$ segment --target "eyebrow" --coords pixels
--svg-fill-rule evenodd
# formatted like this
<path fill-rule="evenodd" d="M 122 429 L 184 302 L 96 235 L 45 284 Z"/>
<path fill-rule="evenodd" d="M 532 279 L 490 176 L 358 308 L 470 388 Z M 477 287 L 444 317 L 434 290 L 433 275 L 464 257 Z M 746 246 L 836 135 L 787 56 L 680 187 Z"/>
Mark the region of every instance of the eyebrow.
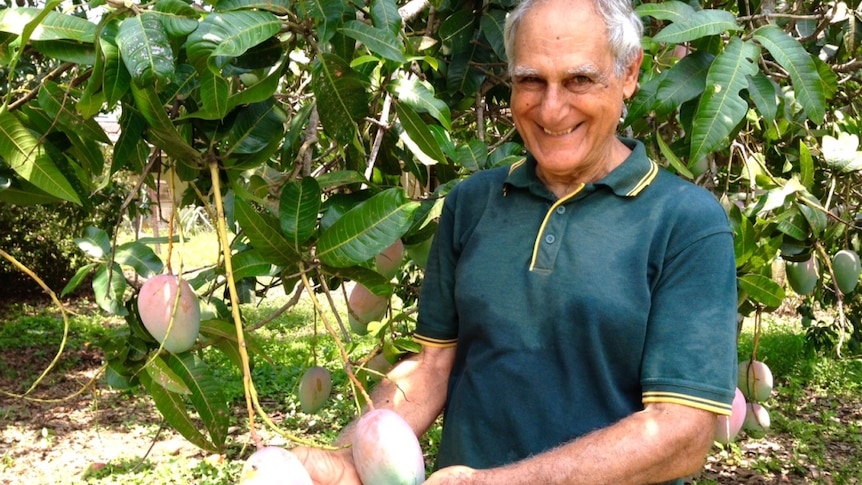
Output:
<path fill-rule="evenodd" d="M 607 73 L 600 70 L 594 65 L 590 64 L 586 64 L 568 70 L 564 73 L 566 78 L 570 78 L 578 76 L 586 76 L 594 78 L 598 82 L 602 84 L 607 84 Z M 521 65 L 516 65 L 512 70 L 512 78 L 527 77 L 543 77 L 539 70 Z"/>

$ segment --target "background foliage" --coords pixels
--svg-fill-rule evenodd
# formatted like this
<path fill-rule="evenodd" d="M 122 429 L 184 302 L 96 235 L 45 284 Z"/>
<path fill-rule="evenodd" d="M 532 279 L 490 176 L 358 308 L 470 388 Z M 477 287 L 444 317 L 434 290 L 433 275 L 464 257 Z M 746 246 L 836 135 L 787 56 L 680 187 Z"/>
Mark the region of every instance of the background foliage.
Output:
<path fill-rule="evenodd" d="M 0 77 L 0 205 L 75 206 L 92 213 L 101 194 L 118 192 L 117 175 L 134 182 L 114 219 L 73 235 L 89 258 L 63 291 L 68 293 L 89 278 L 101 309 L 127 318 L 128 327 L 105 343 L 108 382 L 118 387 L 144 384 L 173 426 L 202 448 L 223 447 L 228 422 L 214 378 L 194 352 L 160 357 L 135 313 L 135 278 L 181 269 L 162 262 L 147 239 L 118 244 L 114 235 L 124 215 L 132 219 L 140 209 L 141 185 L 168 184 L 175 206 L 199 205 L 218 226 L 225 258 L 187 275 L 208 306 L 200 345 L 217 347 L 239 367 L 249 367 L 242 342 L 248 338 L 253 355 L 255 322 L 246 321 L 231 302 L 276 286 L 323 300 L 347 281 L 358 282 L 379 296 L 400 298 L 379 331 L 380 347 L 393 355 L 413 350 L 408 339 L 422 256 L 415 254 L 393 280 L 374 271 L 373 257 L 399 240 L 415 251 L 430 239 L 441 197 L 464 176 L 522 158 L 524 149 L 509 116 L 502 29 L 510 1 L 378 0 L 362 3 L 339 0 L 220 0 L 201 4 L 183 1 L 65 3 L 55 0 L 39 6 L 10 6 L 0 11 Z M 757 316 L 780 307 L 789 293 L 780 270 L 783 261 L 815 257 L 823 263 L 820 282 L 799 308 L 815 346 L 830 350 L 859 352 L 861 308 L 856 294 L 839 292 L 829 258 L 840 248 L 859 250 L 859 105 L 861 12 L 859 2 L 740 0 L 736 2 L 636 2 L 647 32 L 640 88 L 621 127 L 622 134 L 644 140 L 651 155 L 680 176 L 712 190 L 728 210 L 735 232 L 741 316 Z M 340 346 L 348 373 L 350 335 L 338 317 L 321 323 Z M 111 139 L 95 116 L 106 113 L 116 116 L 121 130 Z M 191 408 L 200 414 L 202 424 L 190 419 Z"/>

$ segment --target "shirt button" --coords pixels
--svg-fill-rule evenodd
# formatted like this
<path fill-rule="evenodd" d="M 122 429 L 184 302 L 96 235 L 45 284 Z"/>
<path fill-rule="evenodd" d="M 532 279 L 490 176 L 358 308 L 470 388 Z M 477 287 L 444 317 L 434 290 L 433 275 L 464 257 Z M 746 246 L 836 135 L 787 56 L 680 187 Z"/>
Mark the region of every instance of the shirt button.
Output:
<path fill-rule="evenodd" d="M 555 236 L 551 234 L 545 236 L 545 240 L 547 244 L 553 244 L 555 241 Z"/>
<path fill-rule="evenodd" d="M 566 212 L 566 207 L 564 206 L 559 206 L 556 210 L 557 213 L 562 215 L 563 214 Z"/>

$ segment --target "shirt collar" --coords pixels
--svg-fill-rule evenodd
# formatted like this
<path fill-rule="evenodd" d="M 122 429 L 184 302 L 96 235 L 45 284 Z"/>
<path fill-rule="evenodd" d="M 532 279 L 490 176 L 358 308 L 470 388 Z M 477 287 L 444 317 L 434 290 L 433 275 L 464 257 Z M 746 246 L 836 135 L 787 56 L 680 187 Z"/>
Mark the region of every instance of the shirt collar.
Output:
<path fill-rule="evenodd" d="M 623 197 L 635 197 L 654 180 L 659 170 L 658 165 L 647 157 L 644 145 L 640 141 L 627 138 L 619 138 L 632 152 L 625 161 L 602 179 L 590 185 L 608 187 L 617 195 Z M 531 190 L 538 193 L 548 192 L 536 174 L 536 159 L 530 155 L 523 160 L 513 163 L 509 169 L 509 173 L 504 185 Z"/>

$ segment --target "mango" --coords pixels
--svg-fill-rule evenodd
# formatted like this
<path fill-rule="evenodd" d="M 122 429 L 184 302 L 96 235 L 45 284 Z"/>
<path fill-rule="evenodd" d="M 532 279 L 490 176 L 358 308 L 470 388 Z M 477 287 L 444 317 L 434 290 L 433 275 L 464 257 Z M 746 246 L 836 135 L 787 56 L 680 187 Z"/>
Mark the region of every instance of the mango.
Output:
<path fill-rule="evenodd" d="M 743 427 L 751 437 L 758 438 L 764 436 L 769 429 L 771 424 L 771 421 L 769 413 L 767 409 L 758 403 L 748 403 L 746 406 L 746 416 L 743 425 Z"/>
<path fill-rule="evenodd" d="M 311 479 L 300 460 L 291 452 L 283 448 L 275 446 L 268 446 L 259 449 L 248 458 L 244 464 L 241 472 L 239 485 L 314 485 Z"/>
<path fill-rule="evenodd" d="M 389 302 L 388 298 L 376 295 L 359 283 L 356 283 L 352 289 L 348 298 L 348 322 L 352 330 L 359 335 L 365 335 L 367 332 L 367 327 L 370 322 L 380 320 L 385 314 Z"/>
<path fill-rule="evenodd" d="M 396 412 L 386 409 L 375 409 L 362 416 L 356 424 L 352 439 L 352 452 L 357 472 L 363 484 L 370 485 L 417 485 L 425 481 L 425 465 L 419 441 L 408 424 Z"/>
<path fill-rule="evenodd" d="M 757 360 L 753 361 L 745 360 L 738 365 L 738 387 L 749 402 L 762 402 L 769 398 L 772 392 L 774 383 L 772 372 L 766 364 Z"/>
<path fill-rule="evenodd" d="M 715 437 L 716 441 L 726 444 L 734 440 L 741 429 L 745 419 L 747 410 L 745 397 L 738 387 L 735 391 L 735 396 L 732 402 L 732 410 L 730 416 L 718 416 Z"/>
<path fill-rule="evenodd" d="M 388 278 L 394 277 L 400 268 L 404 254 L 404 243 L 399 239 L 379 254 L 375 256 L 375 267 L 377 272 Z"/>
<path fill-rule="evenodd" d="M 860 274 L 862 274 L 862 263 L 858 254 L 851 250 L 843 249 L 834 254 L 832 258 L 832 264 L 835 277 L 835 281 L 840 291 L 844 294 L 851 293 L 855 288 L 859 280 Z"/>
<path fill-rule="evenodd" d="M 819 264 L 813 255 L 804 261 L 786 261 L 786 273 L 787 279 L 792 289 L 799 295 L 806 295 L 812 293 L 819 278 Z"/>
<path fill-rule="evenodd" d="M 172 353 L 180 353 L 188 350 L 194 345 L 200 330 L 201 313 L 198 298 L 187 281 L 183 280 L 179 290 L 180 295 L 172 325 L 168 331 L 175 305 L 178 289 L 178 277 L 170 274 L 163 274 L 151 278 L 144 283 L 138 295 L 138 311 L 142 323 L 152 336 L 160 343 L 164 342 L 164 348 Z"/>
<path fill-rule="evenodd" d="M 332 386 L 332 382 L 330 373 L 327 369 L 317 366 L 313 366 L 306 370 L 301 377 L 298 387 L 298 395 L 302 411 L 309 414 L 313 414 L 319 410 L 329 398 Z"/>

